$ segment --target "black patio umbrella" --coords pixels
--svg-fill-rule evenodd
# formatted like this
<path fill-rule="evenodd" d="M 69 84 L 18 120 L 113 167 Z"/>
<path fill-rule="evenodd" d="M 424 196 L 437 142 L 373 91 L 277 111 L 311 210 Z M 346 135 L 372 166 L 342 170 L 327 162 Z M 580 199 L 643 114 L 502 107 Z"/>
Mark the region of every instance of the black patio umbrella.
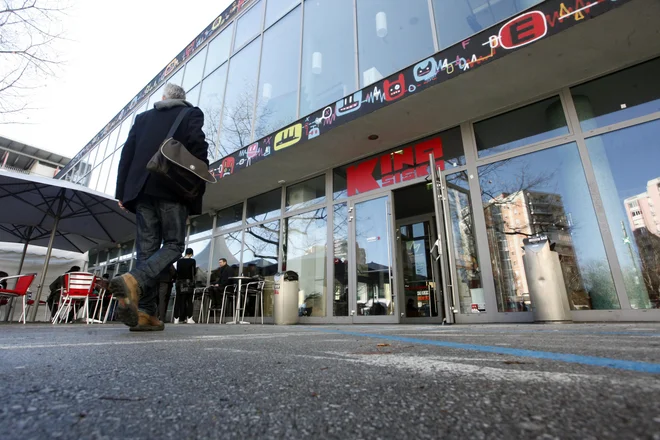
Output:
<path fill-rule="evenodd" d="M 108 196 L 85 187 L 61 180 L 0 170 L 0 221 L 3 236 L 15 238 L 7 241 L 20 242 L 30 244 L 44 243 L 45 234 L 49 234 L 46 257 L 35 300 L 35 305 L 39 304 L 51 254 L 56 243 L 62 245 L 62 249 L 74 249 L 85 252 L 99 243 L 114 243 L 126 238 L 134 232 L 135 224 L 134 216 L 121 210 L 116 201 Z M 30 320 L 35 320 L 38 307 L 31 308 Z"/>

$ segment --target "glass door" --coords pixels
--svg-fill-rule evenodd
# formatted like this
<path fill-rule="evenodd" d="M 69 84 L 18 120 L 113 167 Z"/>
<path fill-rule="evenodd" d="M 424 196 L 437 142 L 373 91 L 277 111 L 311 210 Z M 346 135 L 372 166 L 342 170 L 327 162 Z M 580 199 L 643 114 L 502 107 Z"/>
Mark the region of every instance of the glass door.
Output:
<path fill-rule="evenodd" d="M 372 322 L 393 323 L 398 322 L 396 315 L 396 303 L 393 273 L 392 254 L 392 247 L 393 225 L 392 221 L 390 195 L 383 196 L 365 200 L 351 202 L 349 206 L 349 218 L 354 246 L 352 248 L 352 269 L 349 293 L 350 297 L 350 313 L 355 323 L 368 323 Z"/>

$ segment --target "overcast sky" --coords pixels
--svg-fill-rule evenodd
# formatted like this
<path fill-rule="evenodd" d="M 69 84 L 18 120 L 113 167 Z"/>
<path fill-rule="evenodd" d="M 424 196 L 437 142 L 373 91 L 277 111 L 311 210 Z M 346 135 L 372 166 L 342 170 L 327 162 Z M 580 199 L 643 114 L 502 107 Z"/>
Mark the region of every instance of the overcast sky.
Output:
<path fill-rule="evenodd" d="M 57 77 L 49 80 L 47 86 L 36 90 L 29 105 L 39 109 L 27 115 L 29 124 L 0 125 L 0 135 L 67 156 L 72 157 L 162 69 L 194 38 L 230 4 L 230 0 L 75 0 L 65 19 L 68 41 L 59 43 L 59 53 L 66 60 Z"/>

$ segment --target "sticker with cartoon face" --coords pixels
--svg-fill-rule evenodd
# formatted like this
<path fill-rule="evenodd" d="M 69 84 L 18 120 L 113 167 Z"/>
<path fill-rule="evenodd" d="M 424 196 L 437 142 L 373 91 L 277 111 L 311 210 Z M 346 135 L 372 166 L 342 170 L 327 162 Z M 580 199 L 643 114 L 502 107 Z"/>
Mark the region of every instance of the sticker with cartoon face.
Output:
<path fill-rule="evenodd" d="M 309 126 L 308 139 L 312 139 L 318 137 L 320 134 L 320 130 L 317 124 L 313 123 Z"/>
<path fill-rule="evenodd" d="M 221 170 L 221 176 L 223 177 L 231 175 L 233 173 L 235 164 L 235 159 L 232 157 L 228 157 L 223 160 Z"/>
<path fill-rule="evenodd" d="M 247 147 L 247 158 L 250 160 L 256 157 L 261 155 L 261 151 L 258 143 L 255 143 Z"/>
<path fill-rule="evenodd" d="M 354 112 L 360 109 L 362 101 L 362 91 L 360 90 L 353 94 L 340 100 L 336 102 L 336 116 L 342 116 L 349 113 Z"/>
<path fill-rule="evenodd" d="M 386 101 L 393 101 L 400 98 L 404 96 L 405 92 L 405 79 L 403 74 L 401 73 L 395 81 L 390 82 L 389 80 L 384 80 L 383 87 Z"/>
<path fill-rule="evenodd" d="M 301 140 L 302 136 L 302 124 L 298 123 L 283 130 L 277 133 L 275 137 L 275 141 L 274 150 L 277 151 L 284 149 L 297 143 Z"/>
<path fill-rule="evenodd" d="M 420 82 L 428 81 L 435 77 L 437 73 L 438 67 L 437 62 L 434 57 L 431 57 L 417 64 L 414 68 L 414 75 L 415 81 Z"/>

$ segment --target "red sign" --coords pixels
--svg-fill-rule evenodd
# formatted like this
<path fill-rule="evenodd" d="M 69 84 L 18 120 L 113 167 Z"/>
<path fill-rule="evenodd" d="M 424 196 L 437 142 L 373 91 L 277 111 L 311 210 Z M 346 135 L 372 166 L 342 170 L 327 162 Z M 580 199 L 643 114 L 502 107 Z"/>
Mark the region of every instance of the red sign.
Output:
<path fill-rule="evenodd" d="M 500 45 L 504 48 L 509 50 L 529 44 L 542 38 L 547 34 L 548 29 L 545 15 L 539 11 L 532 11 L 516 17 L 508 22 L 500 29 L 499 36 Z"/>
<path fill-rule="evenodd" d="M 347 172 L 347 190 L 348 196 L 364 193 L 398 183 L 426 176 L 429 174 L 429 154 L 433 153 L 436 160 L 436 165 L 444 170 L 442 139 L 438 138 L 433 138 L 415 145 L 405 147 L 396 152 L 389 152 L 379 156 L 348 167 Z M 378 181 L 376 176 L 381 176 Z"/>

